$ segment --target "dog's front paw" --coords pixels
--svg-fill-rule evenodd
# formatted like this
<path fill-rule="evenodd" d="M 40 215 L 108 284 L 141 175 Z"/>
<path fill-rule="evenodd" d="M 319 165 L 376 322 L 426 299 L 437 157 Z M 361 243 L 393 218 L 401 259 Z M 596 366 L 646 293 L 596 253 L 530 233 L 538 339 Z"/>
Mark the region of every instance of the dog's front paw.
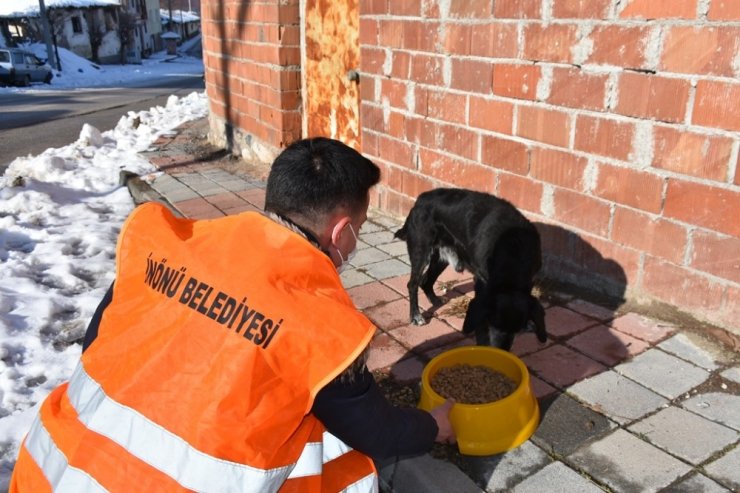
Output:
<path fill-rule="evenodd" d="M 426 320 L 424 318 L 421 314 L 417 314 L 412 317 L 411 322 L 413 324 L 419 326 L 424 325 L 426 324 Z"/>

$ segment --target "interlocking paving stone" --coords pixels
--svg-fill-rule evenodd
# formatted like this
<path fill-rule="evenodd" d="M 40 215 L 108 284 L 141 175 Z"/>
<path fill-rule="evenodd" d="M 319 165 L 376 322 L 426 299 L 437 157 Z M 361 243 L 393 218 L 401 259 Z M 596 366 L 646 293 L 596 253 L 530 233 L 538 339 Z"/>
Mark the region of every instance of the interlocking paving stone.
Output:
<path fill-rule="evenodd" d="M 736 431 L 679 408 L 671 406 L 656 413 L 629 427 L 630 431 L 642 436 L 655 445 L 691 463 L 696 465 L 706 460 L 729 445 L 737 441 L 740 436 Z"/>
<path fill-rule="evenodd" d="M 723 493 L 731 491 L 721 485 L 701 474 L 696 473 L 670 486 L 663 490 L 664 493 Z"/>
<path fill-rule="evenodd" d="M 647 342 L 656 343 L 674 332 L 675 328 L 671 325 L 656 321 L 635 313 L 628 313 L 613 320 L 610 325 L 616 329 L 643 340 Z"/>
<path fill-rule="evenodd" d="M 616 371 L 662 395 L 671 399 L 676 398 L 705 381 L 710 376 L 707 371 L 657 349 L 650 349 L 628 362 L 615 367 Z"/>
<path fill-rule="evenodd" d="M 355 305 L 360 310 L 398 299 L 402 296 L 394 290 L 377 281 L 371 283 L 351 288 L 347 290 Z"/>
<path fill-rule="evenodd" d="M 567 458 L 599 482 L 606 485 L 615 491 L 626 493 L 641 493 L 649 491 L 657 491 L 689 472 L 692 468 L 657 448 L 621 429 L 617 429 L 612 434 L 581 449 Z"/>
<path fill-rule="evenodd" d="M 397 241 L 393 236 L 393 232 L 382 230 L 377 232 L 363 235 L 363 240 L 372 245 L 376 245 L 387 244 Z"/>
<path fill-rule="evenodd" d="M 467 472 L 474 481 L 488 492 L 506 491 L 533 474 L 552 461 L 542 450 L 528 440 L 518 447 L 505 453 L 491 456 L 461 456 L 461 469 Z"/>
<path fill-rule="evenodd" d="M 719 367 L 710 353 L 693 343 L 690 338 L 683 334 L 677 334 L 657 345 L 662 349 L 694 364 L 708 370 L 713 370 Z"/>
<path fill-rule="evenodd" d="M 410 355 L 407 349 L 388 335 L 384 333 L 376 333 L 370 344 L 370 348 L 368 355 L 367 367 L 370 371 L 388 367 L 397 363 Z"/>
<path fill-rule="evenodd" d="M 546 319 L 545 321 L 548 333 L 554 337 L 571 335 L 588 327 L 596 325 L 599 322 L 574 311 L 558 306 L 554 306 L 546 310 Z"/>
<path fill-rule="evenodd" d="M 566 341 L 567 345 L 574 348 L 598 361 L 607 365 L 612 366 L 646 350 L 650 346 L 646 342 L 603 325 L 598 325 L 570 338 Z"/>
<path fill-rule="evenodd" d="M 541 406 L 541 422 L 531 440 L 547 451 L 562 456 L 566 456 L 571 454 L 585 443 L 604 435 L 615 428 L 615 424 L 601 414 L 597 413 L 580 403 L 565 394 L 559 394 L 555 398 L 545 401 Z"/>
<path fill-rule="evenodd" d="M 386 244 L 378 245 L 378 249 L 379 249 L 389 254 L 390 256 L 397 257 L 407 256 L 407 249 L 405 243 L 399 242 L 395 242 Z"/>
<path fill-rule="evenodd" d="M 409 266 L 394 258 L 372 264 L 365 265 L 362 267 L 368 274 L 376 279 L 382 279 L 399 276 L 410 271 Z"/>
<path fill-rule="evenodd" d="M 648 389 L 612 371 L 607 371 L 571 386 L 568 392 L 587 403 L 594 409 L 602 413 L 621 424 L 625 424 L 642 417 L 667 404 L 666 399 Z"/>
<path fill-rule="evenodd" d="M 708 392 L 710 393 L 699 394 L 681 402 L 682 407 L 688 410 L 712 420 L 719 422 L 736 430 L 740 431 L 740 396 L 718 392 Z"/>
<path fill-rule="evenodd" d="M 359 250 L 350 262 L 354 267 L 362 267 L 374 263 L 389 259 L 390 257 L 388 254 L 376 248 L 364 248 L 366 249 Z"/>
<path fill-rule="evenodd" d="M 572 310 L 603 322 L 609 320 L 613 319 L 615 315 L 614 310 L 585 301 L 578 298 L 567 303 L 566 306 Z"/>
<path fill-rule="evenodd" d="M 405 325 L 409 323 L 409 316 L 408 301 L 404 298 L 381 305 L 369 308 L 365 310 L 365 315 L 375 322 L 380 328 L 387 331 L 397 327 Z"/>
<path fill-rule="evenodd" d="M 520 483 L 513 488 L 513 493 L 598 493 L 604 490 L 594 483 L 560 462 L 553 462 Z"/>
<path fill-rule="evenodd" d="M 380 231 L 385 229 L 384 227 L 376 223 L 370 218 L 361 226 L 360 233 L 359 231 L 360 236 L 371 233 Z"/>
<path fill-rule="evenodd" d="M 740 383 L 740 367 L 735 367 L 724 370 L 721 374 L 722 377 L 737 383 Z"/>
<path fill-rule="evenodd" d="M 175 203 L 187 201 L 197 199 L 203 198 L 195 192 L 187 188 L 182 188 L 184 189 L 167 194 L 167 197 L 170 203 Z"/>
<path fill-rule="evenodd" d="M 369 218 L 374 222 L 382 226 L 395 232 L 398 229 L 400 229 L 404 221 L 389 216 L 385 213 L 377 209 L 371 209 L 368 213 Z"/>
<path fill-rule="evenodd" d="M 390 335 L 399 341 L 406 347 L 422 353 L 436 347 L 447 345 L 463 338 L 462 334 L 445 323 L 436 319 L 431 319 L 428 324 L 422 326 L 418 326 L 411 324 L 389 330 Z"/>
<path fill-rule="evenodd" d="M 340 278 L 345 289 L 348 289 L 357 286 L 363 285 L 374 281 L 374 279 L 365 273 L 360 271 L 356 269 L 347 269 L 340 274 Z"/>
<path fill-rule="evenodd" d="M 558 390 L 542 380 L 535 376 L 530 374 L 530 380 L 532 388 L 536 398 L 539 399 L 551 398 L 555 394 L 559 391 Z"/>
<path fill-rule="evenodd" d="M 545 343 L 541 343 L 537 338 L 536 334 L 530 332 L 518 334 L 515 338 L 514 343 L 510 351 L 520 357 L 543 349 L 552 345 L 553 344 L 552 339 L 548 339 Z M 463 319 L 461 318 L 460 326 L 462 326 Z"/>
<path fill-rule="evenodd" d="M 734 491 L 740 491 L 740 447 L 736 447 L 725 455 L 713 462 L 705 466 L 705 470 L 708 475 L 715 480 L 726 486 Z"/>
<path fill-rule="evenodd" d="M 601 372 L 607 368 L 593 360 L 559 344 L 556 344 L 522 358 L 526 365 L 545 381 L 560 387 L 565 387 L 577 381 Z"/>
<path fill-rule="evenodd" d="M 406 358 L 399 361 L 392 365 L 390 369 L 391 375 L 397 380 L 401 382 L 406 382 L 413 383 L 414 381 L 418 382 L 420 380 L 424 367 L 426 363 L 420 358 L 416 356 Z"/>

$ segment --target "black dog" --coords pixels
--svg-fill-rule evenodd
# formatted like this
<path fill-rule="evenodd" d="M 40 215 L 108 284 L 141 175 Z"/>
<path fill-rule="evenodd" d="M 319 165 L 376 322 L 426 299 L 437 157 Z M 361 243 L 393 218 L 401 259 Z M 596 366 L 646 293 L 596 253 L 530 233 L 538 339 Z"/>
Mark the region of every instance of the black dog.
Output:
<path fill-rule="evenodd" d="M 431 303 L 438 307 L 443 301 L 434 294 L 433 285 L 447 265 L 452 265 L 459 273 L 466 269 L 474 275 L 475 295 L 468 307 L 463 327 L 464 334 L 475 331 L 477 344 L 494 346 L 507 350 L 511 348 L 515 334 L 526 328 L 529 321 L 533 321 L 536 334 L 541 343 L 547 340 L 544 308 L 532 294 L 533 277 L 541 268 L 541 252 L 539 232 L 509 201 L 484 193 L 461 189 L 441 188 L 422 193 L 413 206 L 402 228 L 394 236 L 406 241 L 411 264 L 411 274 L 408 284 L 411 322 L 422 326 L 425 322 L 418 305 L 418 287 L 422 289 Z"/>

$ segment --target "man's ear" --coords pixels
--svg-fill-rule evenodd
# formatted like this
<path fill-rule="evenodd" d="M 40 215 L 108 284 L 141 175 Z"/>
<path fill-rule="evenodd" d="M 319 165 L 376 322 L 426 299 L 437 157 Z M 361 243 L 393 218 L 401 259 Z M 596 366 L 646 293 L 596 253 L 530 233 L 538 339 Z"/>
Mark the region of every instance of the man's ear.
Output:
<path fill-rule="evenodd" d="M 330 229 L 330 234 L 331 244 L 335 246 L 338 245 L 339 238 L 343 231 L 351 222 L 351 218 L 349 216 L 341 214 L 333 217 L 327 226 L 327 229 Z"/>

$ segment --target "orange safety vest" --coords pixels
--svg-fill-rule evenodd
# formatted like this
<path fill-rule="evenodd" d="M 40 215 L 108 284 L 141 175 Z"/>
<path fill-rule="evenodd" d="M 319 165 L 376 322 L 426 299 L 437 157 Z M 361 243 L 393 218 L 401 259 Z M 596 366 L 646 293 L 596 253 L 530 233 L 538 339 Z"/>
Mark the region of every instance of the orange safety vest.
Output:
<path fill-rule="evenodd" d="M 103 313 L 97 337 L 84 354 L 70 381 L 55 389 L 41 406 L 40 413 L 23 443 L 11 480 L 10 492 L 76 491 L 377 491 L 377 476 L 372 461 L 331 435 L 310 412 L 316 393 L 358 358 L 374 334 L 374 325 L 356 309 L 343 287 L 332 261 L 303 237 L 255 212 L 211 220 L 177 219 L 161 204 L 150 203 L 137 207 L 124 224 L 117 247 L 117 271 L 112 300 Z"/>

